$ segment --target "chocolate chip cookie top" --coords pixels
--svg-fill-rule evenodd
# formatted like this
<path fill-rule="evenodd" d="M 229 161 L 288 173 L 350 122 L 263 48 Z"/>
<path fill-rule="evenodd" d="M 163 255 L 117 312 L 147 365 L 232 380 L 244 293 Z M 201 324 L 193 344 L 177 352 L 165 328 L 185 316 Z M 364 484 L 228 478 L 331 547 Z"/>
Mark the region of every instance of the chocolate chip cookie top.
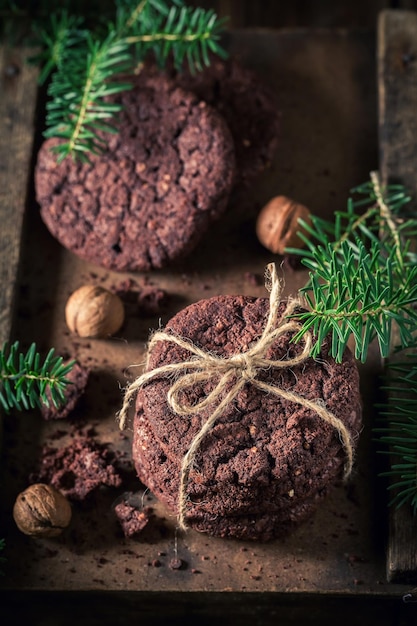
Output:
<path fill-rule="evenodd" d="M 214 519 L 218 519 L 219 534 L 244 536 L 242 517 L 266 520 L 268 516 L 281 526 L 304 510 L 310 510 L 313 502 L 340 476 L 345 460 L 345 453 L 337 430 L 312 410 L 300 404 L 260 390 L 249 381 L 238 394 L 202 441 L 187 485 L 189 501 L 189 525 L 204 529 L 204 518 L 208 521 L 207 531 L 216 534 Z M 183 457 L 204 422 L 213 410 L 213 406 L 189 417 L 175 415 L 167 404 L 166 397 L 172 381 L 159 376 L 144 386 L 138 393 L 134 429 L 133 457 L 140 475 L 173 510 L 178 504 L 179 479 Z M 166 330 L 185 338 L 207 351 L 226 358 L 245 351 L 261 336 L 269 310 L 269 300 L 241 296 L 220 296 L 198 302 L 181 311 L 168 323 Z M 269 368 L 258 372 L 259 379 L 314 401 L 319 401 L 346 425 L 352 435 L 353 446 L 361 423 L 361 406 L 358 371 L 351 353 L 347 350 L 342 363 L 336 363 L 329 355 L 329 343 L 324 343 L 319 360 L 309 358 L 299 365 L 282 369 Z M 191 356 L 184 348 L 166 341 L 156 343 L 149 358 L 148 369 L 186 360 Z M 291 342 L 291 333 L 285 333 L 270 347 L 266 357 L 275 360 L 293 357 L 301 351 L 301 346 Z M 213 389 L 216 380 L 197 384 L 183 393 L 186 404 L 194 405 Z M 228 532 L 225 520 L 229 517 L 232 524 Z M 281 303 L 278 314 L 282 315 L 285 305 Z M 275 531 L 268 525 L 269 536 Z"/>
<path fill-rule="evenodd" d="M 103 154 L 90 156 L 90 163 L 75 162 L 69 157 L 58 165 L 51 149 L 58 139 L 46 140 L 39 152 L 35 174 L 36 196 L 41 208 L 41 216 L 51 233 L 68 249 L 85 259 L 110 269 L 136 271 L 164 267 L 189 253 L 198 242 L 211 221 L 219 217 L 226 207 L 235 174 L 234 144 L 229 130 L 221 115 L 193 94 L 186 92 L 162 75 L 144 75 L 135 78 L 133 89 L 113 98 L 124 106 L 117 122 L 117 134 L 106 136 L 107 148 Z"/>

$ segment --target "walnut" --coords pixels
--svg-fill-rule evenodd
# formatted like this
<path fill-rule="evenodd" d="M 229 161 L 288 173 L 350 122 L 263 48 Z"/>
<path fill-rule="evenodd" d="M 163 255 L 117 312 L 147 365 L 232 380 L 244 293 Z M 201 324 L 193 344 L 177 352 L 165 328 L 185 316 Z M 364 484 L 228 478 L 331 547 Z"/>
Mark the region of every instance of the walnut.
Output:
<path fill-rule="evenodd" d="M 110 336 L 118 331 L 123 324 L 125 315 L 124 306 L 120 298 L 115 294 L 100 286 L 90 285 L 84 285 L 71 294 L 67 302 L 65 310 L 66 322 L 70 330 L 81 337 L 98 338 L 104 338 Z"/>
<path fill-rule="evenodd" d="M 269 201 L 262 209 L 257 217 L 256 230 L 257 236 L 261 244 L 273 253 L 283 255 L 285 252 L 285 248 L 290 247 L 302 248 L 304 243 L 297 234 L 302 228 L 297 220 L 301 218 L 308 223 L 311 223 L 310 212 L 304 205 L 298 203 L 292 199 L 285 196 L 276 196 Z M 303 234 L 307 234 L 305 230 Z"/>
<path fill-rule="evenodd" d="M 27 535 L 39 537 L 51 537 L 58 536 L 70 523 L 72 514 L 71 507 L 68 501 L 61 493 L 51 486 L 40 483 L 32 485 L 18 495 L 13 508 L 13 517 L 20 531 Z"/>

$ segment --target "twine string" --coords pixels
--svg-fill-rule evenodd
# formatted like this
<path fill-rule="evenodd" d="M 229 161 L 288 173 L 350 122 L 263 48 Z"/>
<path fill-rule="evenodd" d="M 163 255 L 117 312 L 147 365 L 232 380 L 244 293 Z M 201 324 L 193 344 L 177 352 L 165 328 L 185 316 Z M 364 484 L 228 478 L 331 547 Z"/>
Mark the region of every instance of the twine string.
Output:
<path fill-rule="evenodd" d="M 152 336 L 148 349 L 148 361 L 153 348 L 157 342 L 162 341 L 173 343 L 190 352 L 192 356 L 189 360 L 160 366 L 141 375 L 128 386 L 119 416 L 119 424 L 121 429 L 125 428 L 130 404 L 140 388 L 157 377 L 177 377 L 171 385 L 167 395 L 167 402 L 173 412 L 184 417 L 199 414 L 208 407 L 218 402 L 217 406 L 194 437 L 182 461 L 178 501 L 178 524 L 181 529 L 186 529 L 187 503 L 187 489 L 191 470 L 201 443 L 224 411 L 235 399 L 243 387 L 249 383 L 268 394 L 274 394 L 282 398 L 300 405 L 315 412 L 322 419 L 336 429 L 345 452 L 346 458 L 344 472 L 345 478 L 350 475 L 353 464 L 353 451 L 350 434 L 343 422 L 327 409 L 322 401 L 310 400 L 298 394 L 267 383 L 257 378 L 258 372 L 270 369 L 287 369 L 303 363 L 309 358 L 313 340 L 310 332 L 306 333 L 303 338 L 303 348 L 298 355 L 277 360 L 268 359 L 264 356 L 273 343 L 280 337 L 290 332 L 298 332 L 300 323 L 293 319 L 289 319 L 301 302 L 295 299 L 289 300 L 279 323 L 277 323 L 277 313 L 280 300 L 280 285 L 274 264 L 268 264 L 266 276 L 266 286 L 270 293 L 270 304 L 268 317 L 260 338 L 247 351 L 224 358 L 211 353 L 200 348 L 187 339 L 159 330 Z M 218 379 L 211 391 L 197 403 L 191 405 L 186 399 L 186 392 L 197 385 Z M 235 382 L 229 390 L 225 392 L 234 378 Z"/>

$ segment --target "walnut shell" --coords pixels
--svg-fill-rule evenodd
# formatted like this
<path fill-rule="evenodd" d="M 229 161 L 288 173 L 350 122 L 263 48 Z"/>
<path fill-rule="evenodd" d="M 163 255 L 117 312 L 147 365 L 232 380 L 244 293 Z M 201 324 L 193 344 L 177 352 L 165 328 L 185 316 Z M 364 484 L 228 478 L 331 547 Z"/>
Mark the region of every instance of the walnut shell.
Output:
<path fill-rule="evenodd" d="M 121 327 L 124 321 L 125 316 L 123 303 L 117 295 L 100 286 L 90 285 L 84 285 L 71 294 L 67 302 L 65 310 L 66 323 L 71 331 L 81 337 L 90 338 L 104 338 L 110 336 L 118 331 Z"/>
<path fill-rule="evenodd" d="M 308 223 L 311 223 L 310 212 L 305 206 L 285 196 L 276 196 L 269 201 L 262 209 L 259 214 L 257 219 L 256 228 L 257 237 L 262 245 L 273 253 L 283 255 L 287 247 L 303 248 L 304 243 L 297 234 L 301 229 L 297 219 L 301 218 Z"/>
<path fill-rule="evenodd" d="M 16 524 L 20 531 L 27 535 L 39 537 L 51 537 L 58 536 L 70 523 L 72 514 L 71 507 L 68 501 L 61 493 L 51 486 L 40 483 L 32 485 L 18 495 L 13 508 L 13 516 Z"/>

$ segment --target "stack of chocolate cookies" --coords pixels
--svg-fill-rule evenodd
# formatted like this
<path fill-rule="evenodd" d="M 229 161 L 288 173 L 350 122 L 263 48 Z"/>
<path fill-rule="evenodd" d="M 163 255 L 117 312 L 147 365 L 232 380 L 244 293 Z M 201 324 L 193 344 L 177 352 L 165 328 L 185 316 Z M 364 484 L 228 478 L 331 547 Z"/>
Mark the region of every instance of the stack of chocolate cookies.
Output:
<path fill-rule="evenodd" d="M 212 428 L 204 437 L 196 453 L 186 484 L 186 526 L 216 536 L 265 541 L 286 533 L 313 513 L 329 488 L 342 478 L 346 459 L 346 450 L 341 441 L 340 432 L 311 409 L 300 403 L 260 389 L 249 380 L 226 407 Z M 177 415 L 168 405 L 167 396 L 173 382 L 172 376 L 158 375 L 141 388 L 137 396 L 134 424 L 133 457 L 139 478 L 170 508 L 174 517 L 179 511 L 180 481 L 184 458 L 197 434 L 235 381 L 231 380 L 215 403 L 188 416 Z M 268 299 L 243 296 L 219 296 L 197 302 L 182 310 L 168 322 L 165 331 L 185 339 L 206 352 L 224 358 L 246 352 L 261 337 L 269 311 Z M 342 422 L 349 433 L 353 451 L 361 426 L 361 405 L 358 370 L 352 354 L 347 350 L 340 364 L 329 355 L 329 343 L 324 343 L 319 359 L 307 358 L 297 366 L 261 369 L 256 374 L 257 379 L 322 405 Z M 148 361 L 147 372 L 171 363 L 181 363 L 190 360 L 190 351 L 174 342 L 162 339 L 153 346 Z M 265 358 L 274 360 L 293 359 L 302 349 L 301 344 L 292 342 L 293 332 L 285 332 L 269 347 Z M 218 380 L 215 376 L 182 391 L 182 403 L 194 407 L 212 391 Z M 278 311 L 278 321 L 286 306 L 282 302 Z"/>

